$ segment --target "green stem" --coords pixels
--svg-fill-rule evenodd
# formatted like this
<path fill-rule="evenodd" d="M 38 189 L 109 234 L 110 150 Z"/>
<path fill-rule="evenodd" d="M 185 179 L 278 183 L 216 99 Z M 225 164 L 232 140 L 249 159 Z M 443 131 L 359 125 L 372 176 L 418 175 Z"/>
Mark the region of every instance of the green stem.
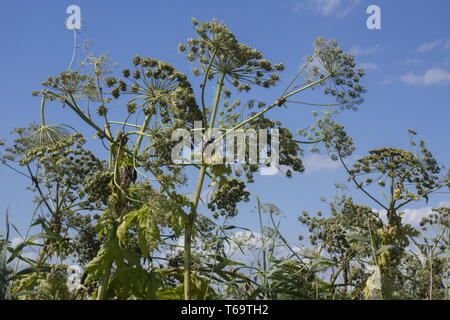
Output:
<path fill-rule="evenodd" d="M 44 110 L 45 100 L 46 99 L 45 95 L 42 96 L 41 105 L 41 123 L 42 127 L 45 127 Z"/>
<path fill-rule="evenodd" d="M 76 28 L 73 28 L 74 34 L 74 45 L 72 58 L 69 66 L 68 71 L 70 71 L 72 67 L 75 57 L 77 45 L 76 47 Z"/>
<path fill-rule="evenodd" d="M 203 124 L 206 128 L 206 110 L 204 98 L 204 94 L 205 90 L 206 82 L 208 79 L 209 73 L 216 54 L 215 50 L 211 58 L 205 74 L 202 86 L 201 95 L 202 108 L 203 118 Z"/>
<path fill-rule="evenodd" d="M 267 298 L 267 267 L 265 242 L 264 229 L 262 221 L 261 209 L 261 205 L 260 200 L 258 196 L 256 196 L 257 202 L 258 213 L 260 229 L 261 239 L 261 246 L 263 265 L 263 275 L 262 273 L 264 289 L 263 299 L 266 300 Z"/>
<path fill-rule="evenodd" d="M 114 121 L 108 121 L 108 123 L 113 124 L 118 124 L 126 126 L 128 126 L 136 128 L 142 128 L 139 126 L 135 125 L 122 122 Z"/>
<path fill-rule="evenodd" d="M 322 82 L 331 77 L 331 74 L 329 74 L 323 78 L 317 80 L 311 83 L 288 94 L 284 96 L 283 95 L 283 99 L 286 99 L 300 92 L 305 90 L 306 89 Z"/>
<path fill-rule="evenodd" d="M 302 68 L 291 81 L 285 89 L 282 94 L 283 96 L 291 86 L 300 75 L 305 69 L 314 59 L 320 52 L 321 51 L 317 51 L 305 64 Z"/>
<path fill-rule="evenodd" d="M 150 112 L 145 118 L 144 122 L 141 128 L 140 128 L 137 140 L 132 152 L 134 157 L 136 157 L 138 152 L 139 152 L 140 146 L 141 145 L 144 134 L 147 129 L 147 127 L 152 115 Z"/>
<path fill-rule="evenodd" d="M 191 264 L 192 258 L 191 254 L 192 234 L 193 226 L 195 222 L 197 209 L 202 189 L 204 179 L 206 171 L 206 165 L 207 164 L 203 163 L 200 169 L 192 206 L 191 211 L 187 219 L 185 226 L 184 251 L 184 294 L 185 300 L 191 300 Z M 211 117 L 210 122 L 209 128 L 213 128 L 217 112 L 224 80 L 225 74 L 222 73 L 219 79 Z"/>

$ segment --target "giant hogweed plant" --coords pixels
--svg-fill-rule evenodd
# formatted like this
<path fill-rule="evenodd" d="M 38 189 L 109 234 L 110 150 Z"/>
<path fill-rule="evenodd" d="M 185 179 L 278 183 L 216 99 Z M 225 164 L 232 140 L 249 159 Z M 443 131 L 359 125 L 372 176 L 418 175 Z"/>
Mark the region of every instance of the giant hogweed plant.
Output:
<path fill-rule="evenodd" d="M 376 224 L 367 222 L 367 227 L 359 226 L 356 230 L 360 230 L 365 236 L 357 235 L 352 239 L 369 243 L 373 248 L 373 265 L 380 269 L 381 279 L 381 287 L 379 291 L 379 297 L 386 299 L 398 298 L 405 280 L 401 272 L 401 264 L 407 247 L 419 237 L 421 232 L 403 220 L 405 214 L 404 207 L 409 203 L 424 200 L 428 203 L 429 196 L 441 189 L 450 186 L 448 176 L 439 175 L 442 169 L 427 148 L 422 140 L 417 144 L 412 137 L 417 133 L 413 130 L 409 130 L 411 138 L 409 151 L 400 148 L 386 147 L 370 150 L 368 155 L 359 159 L 353 164 L 353 168 L 348 167 L 343 158 L 347 154 L 341 145 L 332 142 L 329 148 L 333 151 L 332 158 L 339 159 L 349 176 L 348 181 L 354 183 L 357 189 L 361 191 L 386 212 L 387 221 L 383 222 L 379 217 Z M 442 229 L 438 242 L 448 226 L 448 221 L 441 221 Z M 437 212 L 445 215 L 447 208 L 439 208 Z M 439 214 L 433 213 L 430 219 L 435 216 L 437 218 Z M 429 219 L 425 219 L 422 224 L 426 224 Z"/>
<path fill-rule="evenodd" d="M 69 196 L 75 187 L 80 202 L 79 211 L 95 208 L 103 211 L 94 225 L 101 245 L 85 268 L 85 283 L 99 287 L 91 294 L 98 299 L 135 297 L 140 298 L 156 298 L 161 281 L 152 267 L 145 268 L 141 259 L 152 261 L 153 254 L 166 240 L 163 230 L 169 230 L 168 240 L 184 234 L 183 276 L 184 299 L 191 299 L 193 279 L 191 246 L 193 238 L 200 229 L 198 206 L 204 185 L 209 178 L 214 191 L 206 204 L 216 218 L 219 214 L 231 217 L 237 213 L 236 203 L 249 200 L 244 183 L 253 181 L 253 175 L 258 169 L 257 165 L 231 165 L 208 163 L 172 164 L 171 152 L 176 142 L 171 139 L 172 133 L 179 128 L 194 129 L 194 121 L 202 121 L 203 130 L 217 128 L 225 132 L 211 143 L 215 148 L 221 139 L 239 129 L 280 129 L 280 165 L 286 168 L 288 177 L 294 172 L 303 172 L 301 144 L 313 145 L 323 141 L 328 149 L 332 143 L 339 144 L 348 156 L 352 151 L 351 142 L 340 125 L 333 122 L 327 113 L 323 119 L 317 117 L 309 135 L 305 129 L 294 134 L 279 122 L 268 118 L 269 111 L 293 105 L 320 106 L 354 110 L 363 100 L 364 88 L 358 83 L 365 72 L 357 68 L 353 56 L 344 52 L 335 41 L 327 42 L 320 38 L 315 41 L 312 54 L 289 84 L 268 104 L 254 98 L 241 107 L 240 99 L 230 102 L 231 96 L 240 97 L 249 93 L 253 87 L 272 88 L 280 81 L 279 73 L 285 68 L 283 64 L 273 64 L 264 58 L 261 52 L 239 42 L 227 27 L 217 21 L 199 23 L 192 19 L 196 36 L 178 47 L 190 62 L 196 65 L 192 70 L 193 75 L 202 78 L 198 99 L 187 76 L 166 62 L 146 57 L 135 56 L 130 67 L 122 70 L 121 76 L 115 76 L 109 72 L 105 55 L 98 58 L 88 56 L 77 71 L 66 70 L 42 83 L 43 89 L 33 93 L 41 96 L 41 126 L 21 137 L 22 144 L 18 150 L 10 149 L 6 160 L 14 160 L 14 154 L 21 154 L 19 164 L 26 167 L 39 195 L 39 201 L 52 215 L 51 225 L 55 234 L 61 233 L 61 214 L 74 211 L 75 201 Z M 95 131 L 95 136 L 108 151 L 108 161 L 103 163 L 87 151 L 77 151 L 80 159 L 70 158 L 75 143 L 79 150 L 84 139 L 79 132 L 71 134 L 67 125 L 46 125 L 44 114 L 44 104 L 49 101 L 71 111 Z M 185 167 L 194 167 L 200 171 L 192 198 L 178 192 L 179 187 L 186 184 Z M 328 104 L 297 99 L 305 90 L 319 89 L 336 100 Z M 42 169 L 42 178 L 30 172 L 28 164 L 34 159 Z M 215 94 L 210 104 L 206 103 L 205 92 L 211 84 L 215 85 Z M 72 172 L 77 164 L 83 169 L 77 181 L 71 182 Z M 120 122 L 116 117 L 117 106 L 125 106 L 125 116 Z M 44 258 L 52 253 L 47 241 L 41 254 Z M 94 203 L 85 207 L 82 196 Z M 40 190 L 40 183 L 46 183 L 47 193 Z M 296 135 L 304 136 L 303 141 L 296 139 Z M 96 115 L 90 111 L 95 106 Z"/>

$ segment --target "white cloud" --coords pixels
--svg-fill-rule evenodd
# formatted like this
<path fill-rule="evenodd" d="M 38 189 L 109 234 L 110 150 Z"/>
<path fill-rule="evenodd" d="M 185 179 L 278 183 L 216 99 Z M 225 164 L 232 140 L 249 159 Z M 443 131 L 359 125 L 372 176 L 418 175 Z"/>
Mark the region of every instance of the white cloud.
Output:
<path fill-rule="evenodd" d="M 307 174 L 317 170 L 328 169 L 328 170 L 336 168 L 340 166 L 339 162 L 331 160 L 329 156 L 328 155 L 310 154 L 303 159 L 303 163 L 305 167 L 305 173 Z"/>
<path fill-rule="evenodd" d="M 384 222 L 388 221 L 387 220 L 387 211 L 384 209 L 379 210 L 377 209 L 371 209 L 374 211 L 378 213 L 380 217 L 380 219 Z"/>
<path fill-rule="evenodd" d="M 422 53 L 429 51 L 440 45 L 442 42 L 441 40 L 437 40 L 437 41 L 426 43 L 423 44 L 419 46 L 416 50 L 417 52 Z"/>
<path fill-rule="evenodd" d="M 341 18 L 345 16 L 353 10 L 361 1 L 359 0 L 309 0 L 307 1 L 298 2 L 293 8 L 293 12 L 298 12 L 301 10 L 305 9 L 316 12 L 324 16 L 329 16 L 333 15 L 337 17 Z"/>
<path fill-rule="evenodd" d="M 450 201 L 441 201 L 438 205 L 437 207 L 439 208 L 440 207 L 450 207 Z"/>
<path fill-rule="evenodd" d="M 258 250 L 262 245 L 262 238 L 260 233 L 249 231 L 241 231 L 233 233 L 230 242 L 225 245 L 225 252 L 231 256 L 240 251 L 240 249 L 244 249 L 247 251 L 251 251 Z"/>
<path fill-rule="evenodd" d="M 442 84 L 446 84 L 450 82 L 450 73 L 445 70 L 438 68 L 433 68 L 426 71 L 424 75 L 420 75 L 412 73 L 405 74 L 400 77 L 400 80 L 408 84 L 413 85 L 427 85 Z"/>
<path fill-rule="evenodd" d="M 438 68 L 434 68 L 427 71 L 424 76 L 424 82 L 426 85 L 435 84 L 446 83 L 450 81 L 450 73 L 444 70 Z"/>
<path fill-rule="evenodd" d="M 427 216 L 432 213 L 432 211 L 431 207 L 423 207 L 425 208 L 411 209 L 406 209 L 402 210 L 404 213 L 403 217 L 403 221 L 412 225 L 418 225 L 422 219 L 422 218 Z"/>
<path fill-rule="evenodd" d="M 408 223 L 412 225 L 417 227 L 422 219 L 422 218 L 427 216 L 432 213 L 432 208 L 430 207 L 422 207 L 424 208 L 410 209 L 402 209 L 398 212 L 402 212 L 404 213 L 402 219 L 403 223 Z M 382 221 L 387 222 L 387 211 L 383 209 L 381 210 L 375 210 L 374 208 L 374 211 L 378 212 Z"/>
<path fill-rule="evenodd" d="M 387 85 L 392 83 L 393 81 L 390 79 L 385 79 L 379 83 L 382 85 Z"/>
<path fill-rule="evenodd" d="M 355 56 L 360 56 L 373 54 L 377 52 L 381 49 L 381 45 L 378 44 L 374 46 L 366 49 L 364 49 L 359 45 L 355 45 L 350 48 L 349 53 L 350 53 Z"/>
<path fill-rule="evenodd" d="M 17 246 L 18 245 L 23 242 L 23 239 L 20 237 L 16 237 L 12 239 L 11 240 L 11 247 L 16 248 Z"/>
<path fill-rule="evenodd" d="M 368 62 L 364 62 L 366 63 L 360 63 L 359 66 L 364 69 L 367 70 L 379 70 L 379 66 L 374 63 Z"/>

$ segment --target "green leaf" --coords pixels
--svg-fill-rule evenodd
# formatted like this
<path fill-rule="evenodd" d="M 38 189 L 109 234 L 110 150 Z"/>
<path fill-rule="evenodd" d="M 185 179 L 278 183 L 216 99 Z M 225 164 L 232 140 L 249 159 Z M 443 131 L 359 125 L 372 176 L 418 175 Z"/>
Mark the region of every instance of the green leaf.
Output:
<path fill-rule="evenodd" d="M 117 229 L 116 233 L 118 238 L 120 242 L 126 242 L 127 238 L 126 237 L 127 231 L 132 221 L 141 213 L 142 209 L 141 207 L 140 209 L 132 211 L 128 213 L 123 217 L 123 221 L 122 222 Z"/>
<path fill-rule="evenodd" d="M 103 244 L 99 251 L 98 250 L 97 256 L 93 259 L 85 266 L 85 270 L 88 275 L 86 281 L 88 282 L 92 279 L 99 279 L 105 274 L 106 270 L 110 267 L 114 260 L 114 255 L 120 255 L 120 252 L 116 252 L 119 248 L 115 246 L 114 242 L 111 240 L 106 240 Z"/>
<path fill-rule="evenodd" d="M 166 287 L 156 292 L 156 299 L 161 300 L 182 300 L 184 296 L 184 287 L 185 286 L 181 285 L 174 288 L 170 288 Z"/>

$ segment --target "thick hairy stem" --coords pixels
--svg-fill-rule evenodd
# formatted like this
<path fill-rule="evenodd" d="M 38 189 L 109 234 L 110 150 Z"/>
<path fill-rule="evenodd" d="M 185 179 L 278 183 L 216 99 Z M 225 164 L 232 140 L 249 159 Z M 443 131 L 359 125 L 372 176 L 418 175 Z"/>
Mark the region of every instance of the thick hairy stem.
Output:
<path fill-rule="evenodd" d="M 112 266 L 112 262 L 108 267 L 105 274 L 102 279 L 99 287 L 98 292 L 97 300 L 104 300 L 106 295 L 106 291 L 107 289 L 111 271 Z"/>
<path fill-rule="evenodd" d="M 191 263 L 192 259 L 191 252 L 192 232 L 196 217 L 197 209 L 202 189 L 204 179 L 206 172 L 206 164 L 203 163 L 200 169 L 196 188 L 193 200 L 193 204 L 185 226 L 184 251 L 184 292 L 185 300 L 191 300 Z M 218 85 L 213 107 L 209 128 L 213 128 L 217 112 L 224 80 L 226 74 L 221 74 Z"/>
<path fill-rule="evenodd" d="M 188 221 L 185 225 L 184 248 L 184 294 L 185 300 L 191 300 L 191 271 L 192 273 L 191 266 L 191 242 L 192 232 L 193 226 L 190 217 L 188 217 Z"/>
<path fill-rule="evenodd" d="M 103 300 L 105 299 L 109 281 L 110 279 L 111 271 L 113 262 L 111 262 L 107 267 L 106 271 L 101 281 L 98 291 L 97 300 Z M 119 170 L 118 164 L 118 160 L 120 151 L 120 147 L 115 156 L 114 172 L 115 172 L 114 176 L 114 180 Z M 121 211 L 122 209 L 122 205 L 119 201 L 119 204 L 117 204 L 112 208 L 113 210 L 117 215 L 117 217 L 120 217 L 122 213 Z M 115 224 L 113 227 L 113 231 L 111 235 L 113 237 L 116 239 L 116 233 L 117 227 Z M 110 154 L 114 153 L 111 150 L 113 149 L 110 149 Z M 120 196 L 120 194 L 121 190 L 118 190 Z"/>

